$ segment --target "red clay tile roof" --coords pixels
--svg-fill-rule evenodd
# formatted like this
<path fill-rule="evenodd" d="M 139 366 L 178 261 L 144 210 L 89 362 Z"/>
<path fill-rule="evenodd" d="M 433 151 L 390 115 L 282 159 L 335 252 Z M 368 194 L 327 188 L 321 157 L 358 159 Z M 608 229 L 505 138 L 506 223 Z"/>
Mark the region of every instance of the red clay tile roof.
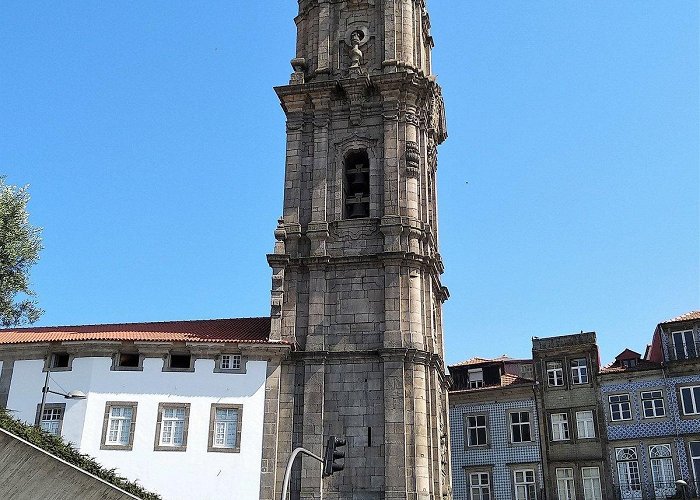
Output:
<path fill-rule="evenodd" d="M 260 317 L 256 318 L 244 318 L 159 322 L 45 327 L 36 327 L 9 329 L 0 329 L 0 344 L 12 344 L 42 342 L 80 341 L 151 341 L 174 342 L 228 342 L 265 343 L 269 341 L 270 325 L 270 317 Z"/>
<path fill-rule="evenodd" d="M 643 359 L 639 359 L 634 367 L 623 367 L 617 360 L 601 368 L 600 371 L 601 374 L 614 373 L 629 372 L 649 370 L 657 369 L 662 368 L 660 364 L 655 362 Z"/>
<path fill-rule="evenodd" d="M 485 363 L 495 362 L 510 361 L 518 361 L 508 356 L 504 354 L 504 355 L 500 356 L 496 358 L 488 358 L 474 357 L 451 366 L 459 367 L 457 366 L 464 366 L 475 365 Z"/>
<path fill-rule="evenodd" d="M 679 322 L 693 320 L 700 320 L 700 311 L 691 311 L 684 314 L 674 318 L 661 322 L 660 324 L 674 323 Z"/>

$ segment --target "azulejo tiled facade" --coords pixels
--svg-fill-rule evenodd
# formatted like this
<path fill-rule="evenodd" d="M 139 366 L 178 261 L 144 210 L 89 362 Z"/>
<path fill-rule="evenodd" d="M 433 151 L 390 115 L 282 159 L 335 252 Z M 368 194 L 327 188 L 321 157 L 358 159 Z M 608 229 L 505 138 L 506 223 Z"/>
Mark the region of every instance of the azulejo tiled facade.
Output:
<path fill-rule="evenodd" d="M 526 500 L 540 499 L 583 500 L 693 498 L 700 490 L 700 312 L 693 312 L 659 324 L 644 355 L 625 349 L 611 364 L 600 368 L 595 332 L 533 339 L 533 360 L 514 360 L 505 356 L 494 359 L 474 358 L 450 367 L 453 385 L 450 391 L 450 425 L 454 499 L 459 500 L 505 499 Z M 519 428 L 519 418 L 511 419 L 513 412 L 531 415 L 532 442 L 513 444 L 513 426 Z M 523 473 L 516 477 L 516 472 L 530 468 L 533 486 L 527 485 Z"/>

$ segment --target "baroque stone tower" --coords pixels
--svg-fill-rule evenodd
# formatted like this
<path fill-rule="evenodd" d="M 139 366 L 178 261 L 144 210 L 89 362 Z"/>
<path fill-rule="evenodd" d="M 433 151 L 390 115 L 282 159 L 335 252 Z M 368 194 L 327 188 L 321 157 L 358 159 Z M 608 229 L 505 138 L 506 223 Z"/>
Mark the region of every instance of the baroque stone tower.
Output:
<path fill-rule="evenodd" d="M 319 463 L 307 457 L 292 470 L 291 499 L 439 499 L 450 497 L 447 402 L 443 360 L 442 305 L 449 295 L 439 278 L 444 269 L 438 250 L 436 175 L 437 147 L 447 136 L 441 91 L 432 75 L 430 22 L 424 0 L 299 0 L 296 53 L 290 84 L 275 88 L 288 121 L 283 213 L 275 233 L 275 250 L 267 257 L 272 270 L 272 338 L 294 344 L 293 356 L 268 376 L 263 454 L 261 499 L 279 499 L 285 464 L 295 446 L 302 446 L 321 456 L 328 435 L 347 437 L 345 470 L 323 480 Z"/>

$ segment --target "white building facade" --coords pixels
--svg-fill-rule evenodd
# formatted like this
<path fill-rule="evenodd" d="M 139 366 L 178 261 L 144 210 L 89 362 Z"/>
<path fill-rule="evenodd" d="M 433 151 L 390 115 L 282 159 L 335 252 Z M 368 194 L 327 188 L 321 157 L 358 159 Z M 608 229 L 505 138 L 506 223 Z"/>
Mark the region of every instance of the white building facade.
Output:
<path fill-rule="evenodd" d="M 248 318 L 244 319 L 141 324 L 22 329 L 6 332 L 0 342 L 1 375 L 0 380 L 0 403 L 19 419 L 63 436 L 81 451 L 94 457 L 103 465 L 161 495 L 168 500 L 231 497 L 250 500 L 259 498 L 265 407 L 273 393 L 267 381 L 279 369 L 280 361 L 291 349 L 287 344 L 269 341 L 269 318 Z M 85 399 L 68 399 L 56 392 L 66 394 L 77 389 L 86 395 Z M 40 410 L 47 369 L 49 390 L 39 419 Z"/>

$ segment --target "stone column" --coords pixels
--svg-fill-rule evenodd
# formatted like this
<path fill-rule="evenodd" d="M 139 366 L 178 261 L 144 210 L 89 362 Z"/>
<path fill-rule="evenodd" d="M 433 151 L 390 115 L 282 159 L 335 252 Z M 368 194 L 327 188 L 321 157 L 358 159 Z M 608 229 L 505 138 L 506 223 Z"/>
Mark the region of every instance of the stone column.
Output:
<path fill-rule="evenodd" d="M 426 348 L 424 339 L 422 305 L 423 307 L 422 294 L 422 290 L 423 276 L 421 270 L 416 268 L 407 269 L 409 274 L 408 285 L 409 299 L 408 303 L 409 313 L 410 347 L 421 350 Z"/>
<path fill-rule="evenodd" d="M 397 0 L 385 0 L 384 21 L 384 60 L 382 64 L 385 73 L 395 71 L 398 57 L 396 32 L 397 34 L 397 18 L 396 14 L 397 6 L 396 4 Z"/>
<path fill-rule="evenodd" d="M 286 158 L 285 181 L 283 218 L 286 223 L 299 223 L 299 205 L 298 201 L 301 197 L 301 179 L 302 131 L 303 113 L 300 111 L 287 114 Z"/>
<path fill-rule="evenodd" d="M 401 6 L 402 10 L 401 20 L 402 20 L 401 30 L 402 34 L 402 41 L 401 62 L 405 65 L 406 69 L 413 69 L 414 65 L 414 43 L 415 45 L 414 31 L 413 8 L 414 10 L 413 0 L 402 0 Z"/>
<path fill-rule="evenodd" d="M 429 462 L 430 452 L 428 441 L 428 411 L 426 398 L 427 394 L 426 379 L 426 368 L 419 359 L 412 363 L 413 377 L 414 426 L 413 431 L 415 442 L 415 462 L 416 492 L 418 500 L 426 500 L 430 499 L 431 486 L 430 475 L 430 466 Z"/>
<path fill-rule="evenodd" d="M 323 455 L 323 430 L 325 366 L 324 362 L 320 360 L 306 360 L 304 368 L 304 402 L 303 425 L 303 447 L 319 455 Z M 315 460 L 304 460 L 302 466 L 301 489 L 301 499 L 321 500 L 322 496 L 321 489 L 321 464 Z"/>
<path fill-rule="evenodd" d="M 328 236 L 327 207 L 328 185 L 328 149 L 329 127 L 329 109 L 330 101 L 329 96 L 314 96 L 313 102 L 315 110 L 313 123 L 314 129 L 314 152 L 312 182 L 312 208 L 311 221 L 308 226 L 307 234 L 311 243 L 311 256 L 326 256 L 326 243 Z"/>
<path fill-rule="evenodd" d="M 325 267 L 324 263 L 315 263 L 309 265 L 309 298 L 308 327 L 304 349 L 312 351 L 323 351 L 326 347 L 325 337 L 326 311 L 326 295 L 327 283 Z"/>
<path fill-rule="evenodd" d="M 319 9 L 318 52 L 317 73 L 329 73 L 331 64 L 330 59 L 331 46 L 330 31 L 330 4 L 329 0 L 319 0 Z"/>
<path fill-rule="evenodd" d="M 406 500 L 407 482 L 407 475 L 411 472 L 407 469 L 406 458 L 405 425 L 404 363 L 402 359 L 394 359 L 386 354 L 382 359 L 384 387 L 384 411 L 385 415 L 384 442 L 384 453 L 385 461 L 384 465 L 385 483 L 384 500 Z"/>
<path fill-rule="evenodd" d="M 278 496 L 276 489 L 278 470 L 277 464 L 278 452 L 278 444 L 279 418 L 287 418 L 291 421 L 292 415 L 290 409 L 282 416 L 280 409 L 280 386 L 281 366 L 279 360 L 268 362 L 265 389 L 262 453 L 260 500 L 276 500 Z"/>

